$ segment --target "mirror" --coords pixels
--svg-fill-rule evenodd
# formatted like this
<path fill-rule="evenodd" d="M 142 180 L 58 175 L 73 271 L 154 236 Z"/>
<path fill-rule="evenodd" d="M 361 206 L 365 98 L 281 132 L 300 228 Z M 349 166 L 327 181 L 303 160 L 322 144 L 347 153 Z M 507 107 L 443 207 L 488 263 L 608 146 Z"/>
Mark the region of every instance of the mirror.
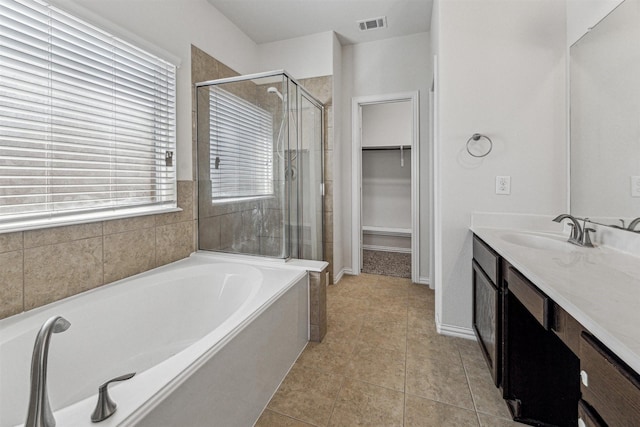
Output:
<path fill-rule="evenodd" d="M 640 1 L 626 0 L 601 21 L 570 48 L 570 127 L 571 133 L 570 150 L 570 206 L 572 215 L 583 218 L 588 217 L 592 222 L 626 229 L 633 219 L 640 216 Z"/>

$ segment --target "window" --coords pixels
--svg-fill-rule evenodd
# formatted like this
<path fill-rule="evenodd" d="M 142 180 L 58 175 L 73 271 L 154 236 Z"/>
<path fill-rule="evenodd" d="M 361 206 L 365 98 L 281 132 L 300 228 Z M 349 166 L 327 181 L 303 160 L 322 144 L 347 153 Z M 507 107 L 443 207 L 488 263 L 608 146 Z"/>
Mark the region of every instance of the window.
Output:
<path fill-rule="evenodd" d="M 173 155 L 175 149 L 175 66 L 38 0 L 0 0 L 0 232 L 159 211 L 176 205 L 176 182 Z"/>
<path fill-rule="evenodd" d="M 210 162 L 211 167 L 212 197 L 214 203 L 242 199 L 256 198 L 273 195 L 273 130 L 271 114 L 264 110 L 218 87 L 213 87 L 209 90 Z"/>

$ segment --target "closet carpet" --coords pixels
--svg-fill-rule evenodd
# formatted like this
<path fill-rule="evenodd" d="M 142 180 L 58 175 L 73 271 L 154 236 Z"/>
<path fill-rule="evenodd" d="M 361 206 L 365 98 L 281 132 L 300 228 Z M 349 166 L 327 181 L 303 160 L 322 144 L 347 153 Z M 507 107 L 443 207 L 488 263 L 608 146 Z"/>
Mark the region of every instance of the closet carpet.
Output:
<path fill-rule="evenodd" d="M 381 251 L 363 250 L 363 265 L 362 272 L 365 273 L 406 278 L 411 278 L 411 254 L 407 253 L 387 252 Z"/>

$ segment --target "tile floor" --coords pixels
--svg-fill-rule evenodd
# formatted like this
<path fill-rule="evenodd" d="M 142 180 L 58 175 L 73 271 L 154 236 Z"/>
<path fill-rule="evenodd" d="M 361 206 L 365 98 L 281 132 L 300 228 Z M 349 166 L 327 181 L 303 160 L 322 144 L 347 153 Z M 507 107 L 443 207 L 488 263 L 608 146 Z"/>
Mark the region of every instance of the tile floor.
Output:
<path fill-rule="evenodd" d="M 412 284 L 409 279 L 363 274 L 359 276 L 346 276 L 336 285 L 328 286 L 328 332 L 322 343 L 309 343 L 258 420 L 256 427 L 363 426 L 416 426 L 497 427 L 521 425 L 510 420 L 506 405 L 494 385 L 476 342 L 437 335 L 434 320 L 434 293 L 425 286 Z"/>

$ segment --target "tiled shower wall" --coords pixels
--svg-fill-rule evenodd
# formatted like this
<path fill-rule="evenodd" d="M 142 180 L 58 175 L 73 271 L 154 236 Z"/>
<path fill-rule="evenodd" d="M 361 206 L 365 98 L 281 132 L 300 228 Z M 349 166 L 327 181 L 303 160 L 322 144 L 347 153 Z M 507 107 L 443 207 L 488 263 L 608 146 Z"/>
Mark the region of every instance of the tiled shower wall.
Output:
<path fill-rule="evenodd" d="M 145 216 L 4 234 L 0 235 L 0 319 L 47 304 L 108 283 L 155 268 L 186 257 L 195 250 L 195 234 L 194 183 L 190 181 L 178 181 L 178 207 L 183 208 L 181 212 Z"/>
<path fill-rule="evenodd" d="M 323 238 L 324 248 L 324 260 L 330 264 L 328 268 L 330 279 L 329 284 L 334 284 L 333 253 L 333 182 L 334 173 L 333 150 L 334 146 L 333 129 L 333 106 L 332 102 L 333 82 L 332 76 L 317 77 L 299 80 L 300 84 L 325 106 L 324 128 L 324 168 L 325 194 L 323 211 L 324 221 L 324 234 Z"/>
<path fill-rule="evenodd" d="M 298 80 L 312 95 L 325 105 L 325 149 L 324 154 L 325 170 L 324 233 L 323 239 L 324 245 L 324 259 L 329 262 L 330 277 L 333 281 L 333 148 L 332 76 L 327 76 Z M 201 233 L 206 234 L 207 243 L 217 243 L 219 247 L 207 249 L 225 249 L 233 242 L 235 237 L 246 234 L 249 238 L 248 232 L 255 229 L 253 222 L 256 218 L 255 211 L 260 209 L 258 205 L 263 202 L 254 201 L 217 206 L 207 210 L 206 214 L 202 212 L 199 219 Z M 238 73 L 193 45 L 191 49 L 192 68 L 192 83 L 238 76 Z M 197 123 L 196 116 L 195 91 L 193 97 L 193 151 L 195 157 L 196 149 L 196 129 Z M 265 212 L 277 210 L 278 206 L 268 206 Z M 267 221 L 280 216 L 275 214 L 263 219 Z M 270 245 L 267 239 L 264 244 Z M 276 233 L 273 237 L 281 237 Z M 263 90 L 258 93 L 267 93 Z M 196 161 L 194 156 L 194 166 Z"/>

